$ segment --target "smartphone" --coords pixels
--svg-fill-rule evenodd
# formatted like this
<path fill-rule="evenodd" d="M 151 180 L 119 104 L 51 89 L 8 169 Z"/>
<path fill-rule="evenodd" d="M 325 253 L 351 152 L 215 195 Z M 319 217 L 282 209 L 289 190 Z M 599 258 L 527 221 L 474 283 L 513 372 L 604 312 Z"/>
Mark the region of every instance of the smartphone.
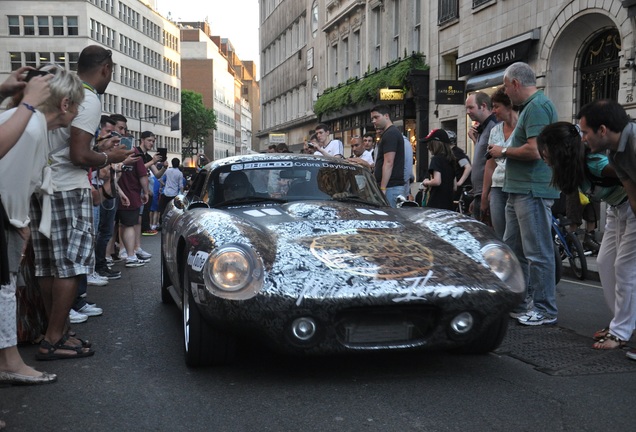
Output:
<path fill-rule="evenodd" d="M 121 137 L 120 141 L 120 145 L 125 146 L 126 149 L 128 150 L 132 150 L 133 146 L 133 138 L 131 137 Z"/>
<path fill-rule="evenodd" d="M 163 148 L 159 147 L 157 149 L 158 154 L 162 157 L 162 162 L 166 162 L 167 158 L 167 148 Z"/>
<path fill-rule="evenodd" d="M 33 77 L 40 76 L 45 76 L 49 74 L 50 72 L 42 70 L 29 70 L 25 78 L 25 82 L 29 82 Z"/>

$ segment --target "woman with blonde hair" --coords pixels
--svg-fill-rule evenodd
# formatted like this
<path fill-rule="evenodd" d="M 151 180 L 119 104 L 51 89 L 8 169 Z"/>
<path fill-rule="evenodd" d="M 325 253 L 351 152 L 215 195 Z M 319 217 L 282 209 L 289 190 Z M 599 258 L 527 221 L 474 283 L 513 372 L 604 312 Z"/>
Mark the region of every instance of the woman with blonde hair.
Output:
<path fill-rule="evenodd" d="M 17 111 L 26 109 L 31 112 L 31 116 L 24 130 L 20 135 L 15 145 L 9 149 L 0 161 L 0 171 L 3 179 L 0 183 L 0 197 L 7 216 L 7 221 L 2 228 L 8 245 L 7 250 L 9 277 L 8 283 L 2 285 L 0 292 L 0 384 L 18 384 L 22 385 L 41 384 L 53 382 L 57 379 L 56 375 L 38 371 L 24 363 L 17 348 L 16 307 L 16 281 L 19 263 L 29 234 L 29 201 L 32 194 L 38 192 L 42 182 L 42 170 L 46 164 L 49 151 L 48 134 L 50 130 L 68 126 L 77 114 L 79 105 L 84 100 L 84 89 L 77 75 L 54 66 L 44 69 L 53 76 L 48 78 L 49 97 L 34 106 L 25 91 L 23 100 L 15 99 L 16 103 L 15 107 L 0 115 L 0 124 L 7 122 Z"/>

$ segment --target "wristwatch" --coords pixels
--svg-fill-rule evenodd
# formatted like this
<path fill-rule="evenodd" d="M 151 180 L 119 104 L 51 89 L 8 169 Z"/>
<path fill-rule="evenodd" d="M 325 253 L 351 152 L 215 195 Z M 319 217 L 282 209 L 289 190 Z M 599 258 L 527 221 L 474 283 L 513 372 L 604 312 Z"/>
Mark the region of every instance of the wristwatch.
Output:
<path fill-rule="evenodd" d="M 506 157 L 506 154 L 508 149 L 509 148 L 505 147 L 502 149 L 501 156 L 502 157 Z"/>

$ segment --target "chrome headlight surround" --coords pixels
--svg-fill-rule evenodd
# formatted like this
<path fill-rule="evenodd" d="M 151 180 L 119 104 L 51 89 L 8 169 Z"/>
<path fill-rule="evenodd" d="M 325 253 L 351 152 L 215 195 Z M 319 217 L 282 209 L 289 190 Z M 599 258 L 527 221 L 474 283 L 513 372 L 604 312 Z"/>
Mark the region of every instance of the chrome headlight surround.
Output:
<path fill-rule="evenodd" d="M 219 248 L 210 254 L 203 268 L 203 276 L 206 288 L 210 293 L 218 297 L 236 300 L 244 300 L 254 297 L 263 287 L 263 271 L 264 267 L 261 259 L 252 250 L 242 245 L 230 244 Z"/>
<path fill-rule="evenodd" d="M 495 274 L 505 283 L 507 284 L 511 291 L 522 294 L 525 290 L 525 282 L 520 265 L 516 257 L 510 248 L 504 245 L 495 243 L 489 243 L 481 248 L 482 255 L 487 265 L 491 270 Z"/>

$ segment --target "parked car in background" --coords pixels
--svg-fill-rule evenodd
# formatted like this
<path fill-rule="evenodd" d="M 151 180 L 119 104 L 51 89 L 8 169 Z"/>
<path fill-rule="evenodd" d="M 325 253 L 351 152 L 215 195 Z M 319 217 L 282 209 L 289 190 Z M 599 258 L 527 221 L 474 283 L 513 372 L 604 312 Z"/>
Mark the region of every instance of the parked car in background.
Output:
<path fill-rule="evenodd" d="M 344 160 L 294 154 L 260 154 L 233 157 L 209 163 L 195 178 L 187 195 L 178 196 L 166 210 L 161 230 L 162 301 L 176 304 L 183 312 L 184 347 L 186 363 L 191 366 L 229 363 L 233 359 L 237 342 L 255 338 L 285 352 L 307 354 L 386 350 L 452 350 L 469 353 L 486 353 L 498 347 L 506 332 L 509 311 L 520 302 L 525 283 L 518 262 L 509 248 L 496 239 L 489 228 L 471 218 L 454 212 L 423 208 L 391 209 L 368 169 Z"/>

